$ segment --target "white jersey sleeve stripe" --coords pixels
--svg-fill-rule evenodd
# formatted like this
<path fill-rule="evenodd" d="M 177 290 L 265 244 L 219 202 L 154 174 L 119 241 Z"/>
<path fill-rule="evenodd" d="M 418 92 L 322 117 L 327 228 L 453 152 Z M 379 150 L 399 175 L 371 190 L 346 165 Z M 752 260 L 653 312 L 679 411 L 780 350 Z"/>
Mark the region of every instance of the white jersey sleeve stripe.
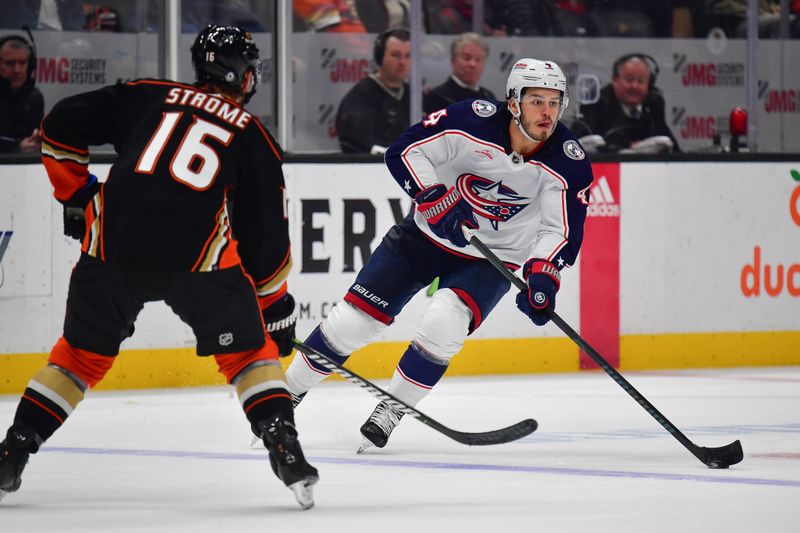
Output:
<path fill-rule="evenodd" d="M 542 227 L 545 231 L 544 235 L 541 235 L 535 244 L 532 256 L 545 258 L 550 261 L 569 243 L 569 224 L 567 195 L 568 183 L 562 176 L 547 166 L 537 161 L 528 161 L 529 164 L 539 167 L 545 174 L 550 176 L 558 183 L 560 208 L 560 221 L 557 216 L 549 217 L 546 208 L 546 200 L 542 199 Z M 561 238 L 556 242 L 552 242 L 555 235 Z"/>
<path fill-rule="evenodd" d="M 457 151 L 450 150 L 449 141 L 458 142 L 458 139 L 448 138 L 448 136 L 460 136 L 472 143 L 503 151 L 505 150 L 500 146 L 472 136 L 461 130 L 445 130 L 435 135 L 410 144 L 401 154 L 402 161 L 419 188 L 423 189 L 439 182 L 435 170 L 435 166 L 442 164 L 450 159 L 450 154 Z"/>

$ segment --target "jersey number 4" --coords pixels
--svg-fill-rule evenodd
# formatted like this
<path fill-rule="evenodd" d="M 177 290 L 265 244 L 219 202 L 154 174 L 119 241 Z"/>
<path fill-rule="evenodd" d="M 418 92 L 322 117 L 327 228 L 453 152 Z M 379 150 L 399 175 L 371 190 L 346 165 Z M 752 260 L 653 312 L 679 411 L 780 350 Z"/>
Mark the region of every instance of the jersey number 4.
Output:
<path fill-rule="evenodd" d="M 428 115 L 427 119 L 423 120 L 423 126 L 427 127 L 436 125 L 441 118 L 447 116 L 447 109 L 442 109 L 437 111 L 433 112 Z"/>
<path fill-rule="evenodd" d="M 210 187 L 219 172 L 220 159 L 216 151 L 204 141 L 209 136 L 227 146 L 233 137 L 233 133 L 212 123 L 195 116 L 194 121 L 186 130 L 180 143 L 170 163 L 170 172 L 174 179 L 196 190 L 204 190 Z M 159 125 L 136 165 L 136 173 L 152 174 L 167 143 L 174 132 L 183 112 L 165 112 Z"/>

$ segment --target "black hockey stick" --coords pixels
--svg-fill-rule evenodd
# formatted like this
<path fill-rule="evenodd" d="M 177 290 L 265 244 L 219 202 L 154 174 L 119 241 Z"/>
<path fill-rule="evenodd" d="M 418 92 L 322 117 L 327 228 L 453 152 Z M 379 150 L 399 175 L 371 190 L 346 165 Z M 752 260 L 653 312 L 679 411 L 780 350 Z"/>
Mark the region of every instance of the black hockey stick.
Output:
<path fill-rule="evenodd" d="M 496 430 L 476 433 L 459 431 L 448 428 L 415 408 L 403 402 L 364 378 L 331 360 L 319 352 L 294 338 L 293 345 L 310 359 L 320 364 L 328 370 L 365 389 L 374 396 L 390 405 L 395 409 L 409 415 L 435 430 L 460 443 L 471 446 L 480 445 L 492 445 L 510 442 L 529 435 L 537 429 L 538 423 L 532 419 L 526 419 L 507 427 Z"/>
<path fill-rule="evenodd" d="M 711 448 L 698 446 L 693 443 L 643 396 L 611 365 L 557 314 L 552 310 L 548 308 L 547 312 L 554 323 L 572 340 L 594 360 L 600 367 L 638 403 L 663 427 L 696 457 L 710 468 L 727 468 L 731 465 L 739 463 L 743 458 L 743 451 L 739 439 L 725 446 Z M 495 254 L 467 227 L 462 227 L 465 238 L 505 277 L 519 290 L 527 292 L 528 288 L 526 283 L 507 268 Z"/>

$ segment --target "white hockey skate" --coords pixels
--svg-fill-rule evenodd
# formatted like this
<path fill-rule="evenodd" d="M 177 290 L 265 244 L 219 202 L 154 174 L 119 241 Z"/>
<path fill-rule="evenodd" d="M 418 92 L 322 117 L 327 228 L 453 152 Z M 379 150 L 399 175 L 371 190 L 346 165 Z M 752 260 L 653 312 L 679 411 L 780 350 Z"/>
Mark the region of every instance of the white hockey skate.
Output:
<path fill-rule="evenodd" d="M 382 449 L 386 444 L 391 433 L 405 414 L 395 410 L 385 402 L 380 402 L 375 409 L 366 422 L 361 426 L 360 431 L 363 436 L 362 442 L 356 454 L 361 454 L 370 447 L 375 446 Z"/>

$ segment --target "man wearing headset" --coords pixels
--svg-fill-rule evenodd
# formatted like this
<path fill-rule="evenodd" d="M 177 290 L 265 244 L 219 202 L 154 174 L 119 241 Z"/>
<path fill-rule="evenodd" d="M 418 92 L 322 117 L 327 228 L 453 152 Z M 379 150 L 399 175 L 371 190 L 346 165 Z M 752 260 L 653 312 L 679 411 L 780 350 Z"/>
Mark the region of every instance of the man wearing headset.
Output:
<path fill-rule="evenodd" d="M 34 86 L 35 56 L 32 46 L 22 37 L 15 34 L 0 38 L 0 152 L 19 152 L 30 153 L 39 151 L 41 142 L 38 128 L 44 114 L 44 100 L 41 92 Z"/>
<path fill-rule="evenodd" d="M 439 286 L 421 316 L 414 337 L 401 356 L 389 386 L 389 392 L 412 407 L 422 400 L 444 375 L 452 358 L 460 351 L 466 338 L 480 326 L 510 287 L 510 283 L 464 237 L 461 226 L 467 225 L 512 269 L 520 269 L 530 289 L 517 295 L 516 306 L 538 326 L 548 323 L 547 309 L 554 309 L 562 269 L 573 264 L 580 249 L 592 175 L 591 163 L 573 133 L 559 121 L 569 102 L 566 77 L 557 63 L 524 57 L 515 63 L 506 82 L 506 101 L 475 99 L 461 101 L 432 113 L 398 137 L 385 153 L 386 165 L 399 186 L 415 201 L 416 209 L 388 231 L 343 298 L 306 340 L 307 344 L 342 365 L 352 353 L 373 341 L 387 329 L 409 300 L 438 276 Z M 371 446 L 384 447 L 403 414 L 381 401 L 360 429 L 364 438 L 359 452 Z M 287 381 L 295 403 L 300 401 L 307 391 L 331 373 L 299 352 L 287 371 Z"/>
<path fill-rule="evenodd" d="M 601 90 L 599 99 L 596 103 L 580 106 L 580 119 L 571 125 L 573 130 L 580 138 L 587 135 L 601 135 L 606 143 L 598 150 L 612 152 L 645 149 L 644 139 L 658 139 L 662 141 L 653 145 L 654 151 L 680 152 L 678 144 L 665 120 L 665 100 L 660 90 L 655 87 L 655 79 L 659 69 L 656 62 L 648 56 L 641 54 L 628 54 L 619 58 L 612 67 L 612 81 Z"/>
<path fill-rule="evenodd" d="M 377 66 L 377 70 L 354 85 L 340 103 L 336 118 L 336 128 L 341 149 L 345 153 L 383 153 L 388 145 L 410 125 L 409 110 L 410 103 L 409 86 L 406 80 L 410 69 L 410 36 L 408 31 L 403 29 L 392 29 L 380 34 L 376 39 L 373 52 L 373 58 Z"/>

